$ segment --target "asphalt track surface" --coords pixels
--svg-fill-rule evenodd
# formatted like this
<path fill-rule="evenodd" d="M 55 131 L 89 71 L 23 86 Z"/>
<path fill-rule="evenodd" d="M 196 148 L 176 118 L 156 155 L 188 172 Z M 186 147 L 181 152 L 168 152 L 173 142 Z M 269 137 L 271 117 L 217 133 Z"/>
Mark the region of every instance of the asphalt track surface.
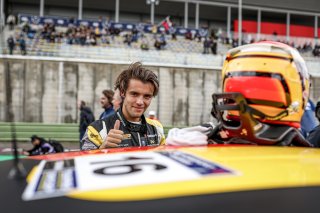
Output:
<path fill-rule="evenodd" d="M 135 212 L 139 213 L 144 212 L 153 213 L 162 212 L 234 212 L 238 213 L 253 212 L 288 212 L 292 213 L 297 212 L 320 212 L 319 207 L 320 187 L 286 188 L 282 189 L 262 190 L 234 192 L 182 197 L 163 199 L 149 200 L 129 202 L 97 202 L 75 199 L 67 197 L 61 197 L 30 201 L 23 201 L 21 198 L 22 193 L 26 186 L 26 180 L 13 180 L 8 178 L 8 174 L 13 164 L 12 160 L 0 161 L 0 184 L 1 188 L 0 193 L 1 207 L 5 212 L 44 213 L 56 213 L 62 210 L 64 212 L 90 213 L 97 212 Z M 40 161 L 35 160 L 23 159 L 21 160 L 27 172 Z"/>

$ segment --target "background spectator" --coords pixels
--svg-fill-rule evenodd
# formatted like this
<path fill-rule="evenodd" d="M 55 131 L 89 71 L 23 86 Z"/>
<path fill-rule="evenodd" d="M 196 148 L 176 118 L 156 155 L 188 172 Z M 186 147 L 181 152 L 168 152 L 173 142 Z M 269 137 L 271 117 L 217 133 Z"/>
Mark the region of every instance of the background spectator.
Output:
<path fill-rule="evenodd" d="M 309 98 L 307 105 L 306 105 L 304 113 L 301 120 L 301 131 L 304 137 L 307 137 L 310 131 L 314 129 L 318 124 L 317 117 L 316 119 L 315 112 L 315 105 Z"/>
<path fill-rule="evenodd" d="M 158 120 L 156 116 L 156 112 L 152 110 L 150 112 L 149 110 L 148 118 L 154 120 Z"/>
<path fill-rule="evenodd" d="M 208 39 L 208 37 L 205 37 L 205 39 L 203 43 L 203 49 L 204 47 L 203 52 L 203 54 L 208 54 L 209 53 L 209 49 L 211 45 L 211 41 L 212 40 Z"/>
<path fill-rule="evenodd" d="M 99 119 L 103 119 L 114 113 L 112 102 L 113 97 L 114 93 L 112 90 L 103 90 L 101 98 L 100 97 L 100 102 L 101 106 L 104 110 L 104 112 L 100 115 Z"/>
<path fill-rule="evenodd" d="M 146 38 L 142 38 L 141 44 L 140 47 L 142 50 L 149 50 L 149 46 L 148 42 Z"/>
<path fill-rule="evenodd" d="M 87 108 L 85 101 L 80 101 L 79 105 L 80 113 L 80 126 L 79 124 L 80 139 L 80 141 L 85 133 L 86 129 L 90 123 L 92 123 L 95 119 L 94 115 L 92 111 L 88 106 Z"/>
<path fill-rule="evenodd" d="M 22 55 L 26 55 L 27 54 L 26 47 L 26 42 L 23 36 L 20 36 L 19 40 L 18 40 L 21 52 Z"/>
<path fill-rule="evenodd" d="M 318 44 L 316 44 L 315 47 L 312 52 L 314 56 L 320 56 L 320 45 Z"/>
<path fill-rule="evenodd" d="M 212 37 L 211 48 L 212 54 L 216 55 L 217 53 L 217 42 L 218 42 L 216 37 L 214 37 L 216 36 Z"/>
<path fill-rule="evenodd" d="M 9 26 L 9 30 L 13 30 L 16 23 L 16 17 L 12 14 L 10 14 L 7 18 L 7 23 Z"/>
<path fill-rule="evenodd" d="M 7 40 L 8 47 L 9 51 L 9 54 L 12 55 L 13 53 L 13 51 L 15 47 L 15 42 L 13 37 L 11 34 Z"/>

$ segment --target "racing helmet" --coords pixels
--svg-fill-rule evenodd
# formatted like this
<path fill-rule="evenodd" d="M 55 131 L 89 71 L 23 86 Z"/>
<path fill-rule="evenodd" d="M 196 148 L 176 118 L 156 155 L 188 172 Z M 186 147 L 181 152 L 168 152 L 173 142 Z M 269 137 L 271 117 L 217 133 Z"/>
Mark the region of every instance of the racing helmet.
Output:
<path fill-rule="evenodd" d="M 283 43 L 270 41 L 263 41 L 234 48 L 228 51 L 222 70 L 222 78 L 223 82 L 222 87 L 223 93 L 240 93 L 248 104 L 255 119 L 259 120 L 259 122 L 266 123 L 284 125 L 299 128 L 301 119 L 304 112 L 305 105 L 307 104 L 309 93 L 309 76 L 305 62 L 297 50 Z M 239 110 L 227 110 L 227 117 L 232 120 L 239 119 Z"/>

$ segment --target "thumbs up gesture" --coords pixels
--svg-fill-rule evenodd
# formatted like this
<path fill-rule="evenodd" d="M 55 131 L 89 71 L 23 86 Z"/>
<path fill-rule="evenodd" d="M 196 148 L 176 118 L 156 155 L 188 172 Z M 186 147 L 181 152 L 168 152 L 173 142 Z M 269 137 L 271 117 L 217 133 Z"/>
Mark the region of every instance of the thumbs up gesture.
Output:
<path fill-rule="evenodd" d="M 106 138 L 106 139 L 99 148 L 101 149 L 105 148 L 118 147 L 118 146 L 121 142 L 123 138 L 123 131 L 119 130 L 120 126 L 120 121 L 118 120 L 117 119 L 114 125 L 114 128 L 110 130 Z"/>

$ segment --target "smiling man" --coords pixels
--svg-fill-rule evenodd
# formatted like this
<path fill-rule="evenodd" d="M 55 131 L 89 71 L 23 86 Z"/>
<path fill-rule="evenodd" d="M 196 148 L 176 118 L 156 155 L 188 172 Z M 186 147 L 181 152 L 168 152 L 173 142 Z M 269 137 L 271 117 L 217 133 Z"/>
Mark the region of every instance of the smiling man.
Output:
<path fill-rule="evenodd" d="M 115 84 L 118 89 L 119 87 L 120 94 L 123 101 L 120 107 L 115 114 L 94 122 L 88 127 L 84 136 L 81 142 L 81 150 L 101 149 L 105 148 L 118 147 L 145 146 L 156 146 L 165 144 L 165 137 L 163 133 L 163 128 L 161 124 L 145 118 L 144 113 L 151 103 L 152 99 L 157 95 L 159 88 L 159 83 L 156 75 L 151 71 L 143 67 L 141 63 L 137 62 L 130 65 L 128 69 L 123 71 L 118 77 Z"/>

